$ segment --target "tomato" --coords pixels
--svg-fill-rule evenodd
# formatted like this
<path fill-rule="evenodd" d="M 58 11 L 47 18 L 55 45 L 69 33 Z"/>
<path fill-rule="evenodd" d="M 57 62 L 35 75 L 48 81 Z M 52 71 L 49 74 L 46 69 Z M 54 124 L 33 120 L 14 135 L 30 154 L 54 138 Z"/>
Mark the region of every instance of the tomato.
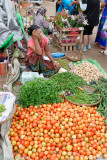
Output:
<path fill-rule="evenodd" d="M 46 130 L 51 130 L 52 129 L 52 125 L 50 124 L 48 124 L 46 128 L 48 129 Z"/>
<path fill-rule="evenodd" d="M 37 123 L 35 122 L 33 122 L 32 127 L 35 127 L 33 128 L 37 127 Z"/>
<path fill-rule="evenodd" d="M 17 105 L 15 114 L 13 118 L 9 134 L 9 138 L 13 147 L 13 153 L 15 157 L 15 152 L 17 152 L 24 157 L 28 156 L 33 160 L 37 160 L 41 159 L 42 160 L 50 159 L 51 160 L 56 159 L 54 160 L 63 159 L 61 160 L 70 159 L 80 160 L 82 159 L 86 160 L 90 159 L 94 159 L 99 158 L 102 153 L 104 157 L 106 157 L 107 149 L 107 134 L 106 127 L 104 122 L 105 118 L 95 111 L 95 108 L 91 107 L 87 107 L 83 105 L 82 107 L 74 105 L 64 101 L 63 103 L 53 104 L 54 105 L 48 104 L 43 104 L 38 108 L 32 105 L 28 108 L 22 108 Z"/>

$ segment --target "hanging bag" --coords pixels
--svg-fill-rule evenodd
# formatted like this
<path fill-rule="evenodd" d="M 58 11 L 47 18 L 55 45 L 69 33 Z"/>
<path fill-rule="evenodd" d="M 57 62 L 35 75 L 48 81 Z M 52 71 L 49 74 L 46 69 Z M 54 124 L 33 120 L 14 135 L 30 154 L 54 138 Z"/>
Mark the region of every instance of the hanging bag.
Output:
<path fill-rule="evenodd" d="M 103 30 L 107 31 L 107 16 L 104 24 L 103 29 Z"/>

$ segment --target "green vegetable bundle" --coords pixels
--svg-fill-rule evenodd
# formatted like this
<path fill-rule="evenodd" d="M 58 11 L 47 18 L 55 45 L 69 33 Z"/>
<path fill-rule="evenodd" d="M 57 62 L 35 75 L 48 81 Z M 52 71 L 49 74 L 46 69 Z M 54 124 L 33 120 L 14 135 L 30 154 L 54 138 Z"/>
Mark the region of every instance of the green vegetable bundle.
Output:
<path fill-rule="evenodd" d="M 51 81 L 53 81 L 57 83 L 57 86 L 56 87 L 58 92 L 68 90 L 71 88 L 74 89 L 75 92 L 75 87 L 76 89 L 79 85 L 81 87 L 87 83 L 83 80 L 83 78 L 73 73 L 69 72 L 62 72 L 64 73 L 55 74 L 55 75 L 51 77 Z"/>
<path fill-rule="evenodd" d="M 61 97 L 59 97 L 59 93 L 58 93 L 56 88 L 56 84 L 55 82 L 46 80 L 42 78 L 38 78 L 36 79 L 32 82 L 27 82 L 20 88 L 19 95 L 19 101 L 20 105 L 22 105 L 24 107 L 29 107 L 31 105 L 38 105 L 50 103 L 52 104 L 57 103 L 62 101 Z"/>
<path fill-rule="evenodd" d="M 102 97 L 102 101 L 99 103 L 98 108 L 98 112 L 103 116 L 106 118 L 106 124 L 107 122 L 107 79 L 103 77 L 101 77 L 97 83 L 97 84 L 93 86 L 97 89 L 96 90 L 100 91 Z"/>
<path fill-rule="evenodd" d="M 2 116 L 2 111 L 3 113 L 6 109 L 4 104 L 0 104 L 0 116 Z"/>

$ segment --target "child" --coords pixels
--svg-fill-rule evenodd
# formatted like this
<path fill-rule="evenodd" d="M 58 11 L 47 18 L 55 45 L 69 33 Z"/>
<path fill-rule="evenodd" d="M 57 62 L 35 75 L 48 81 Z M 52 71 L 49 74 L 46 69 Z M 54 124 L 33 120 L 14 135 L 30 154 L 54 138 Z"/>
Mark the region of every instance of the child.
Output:
<path fill-rule="evenodd" d="M 60 68 L 60 65 L 59 64 L 55 62 L 50 53 L 48 46 L 48 40 L 46 36 L 43 36 L 43 34 L 39 27 L 35 25 L 32 25 L 32 26 L 28 28 L 28 34 L 32 37 L 28 42 L 28 51 L 27 56 L 25 62 L 26 65 L 34 72 L 38 72 L 40 73 L 38 74 L 43 73 L 44 78 L 45 77 L 50 77 L 54 74 L 57 73 Z M 43 52 L 44 50 L 46 54 L 50 60 L 44 60 L 43 57 Z"/>

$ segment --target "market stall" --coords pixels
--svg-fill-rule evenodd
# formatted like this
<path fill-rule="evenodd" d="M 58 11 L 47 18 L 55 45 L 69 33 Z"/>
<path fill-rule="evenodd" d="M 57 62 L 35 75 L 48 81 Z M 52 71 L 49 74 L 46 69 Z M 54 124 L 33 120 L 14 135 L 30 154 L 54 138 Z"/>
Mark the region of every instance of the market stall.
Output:
<path fill-rule="evenodd" d="M 10 92 L 0 92 L 0 160 L 23 160 L 27 159 L 32 160 L 95 160 L 100 158 L 102 160 L 107 158 L 107 74 L 96 60 L 88 59 L 86 60 L 82 59 L 82 54 L 81 49 L 83 33 L 83 28 L 86 23 L 83 15 L 72 16 L 67 19 L 68 15 L 64 12 L 55 16 L 53 26 L 53 41 L 56 45 L 63 53 L 53 53 L 52 55 L 57 62 L 61 65 L 62 69 L 56 74 L 49 78 L 40 77 L 39 72 L 24 72 L 21 65 L 18 60 L 19 54 L 19 50 L 16 49 L 11 62 L 9 66 L 11 75 L 8 80 L 3 89 L 12 91 L 12 84 L 20 75 L 19 84 L 17 83 L 19 88 L 17 96 L 17 100 L 18 104 L 15 104 L 16 97 Z M 25 17 L 25 20 L 30 11 L 33 13 L 31 6 L 27 6 Z M 18 1 L 22 7 L 23 5 L 20 0 Z M 32 18 L 30 23 L 26 23 L 31 26 Z M 2 52 L 4 57 L 6 52 Z M 5 61 L 6 65 L 9 62 Z M 20 66 L 21 70 L 21 77 L 20 74 Z M 14 67 L 11 66 L 13 62 Z M 25 28 L 27 26 L 25 22 Z M 48 58 L 45 55 L 44 58 Z M 58 58 L 59 55 L 62 58 Z"/>
<path fill-rule="evenodd" d="M 61 52 L 63 52 L 67 53 L 66 56 L 69 60 L 73 61 L 77 61 L 82 59 L 82 44 L 84 25 L 87 25 L 87 21 L 82 13 L 76 16 L 72 15 L 73 16 L 68 16 L 68 14 L 64 10 L 60 13 L 58 12 L 55 17 L 54 20 L 54 26 L 53 37 L 53 41 L 54 43 Z"/>
<path fill-rule="evenodd" d="M 83 86 L 87 84 L 82 77 L 78 76 L 73 73 L 66 72 L 54 75 L 50 80 L 41 79 L 37 78 L 33 81 L 24 83 L 21 88 L 19 94 L 19 105 L 17 105 L 16 112 L 13 118 L 12 124 L 9 135 L 9 140 L 10 138 L 12 144 L 14 155 L 16 159 L 20 157 L 20 159 L 26 157 L 33 160 L 36 157 L 37 160 L 42 159 L 51 159 L 49 160 L 58 159 L 66 159 L 70 159 L 74 160 L 81 159 L 91 160 L 101 158 L 101 159 L 106 158 L 107 134 L 107 128 L 105 118 L 107 118 L 106 112 L 103 110 L 106 110 L 106 102 L 107 94 L 105 94 L 107 85 L 107 80 L 103 79 L 94 86 L 91 85 L 91 88 L 95 87 L 101 92 L 99 93 L 94 92 L 93 94 L 86 92 Z M 65 92 L 66 100 L 63 99 L 63 94 Z M 98 109 L 97 103 L 100 103 L 100 107 Z M 68 102 L 72 97 L 72 101 Z M 100 94 L 103 100 L 100 99 Z M 90 105 L 84 105 L 90 103 Z M 14 129 L 14 125 L 16 126 Z M 106 96 L 105 98 L 104 93 Z M 73 103 L 76 102 L 76 104 Z"/>

